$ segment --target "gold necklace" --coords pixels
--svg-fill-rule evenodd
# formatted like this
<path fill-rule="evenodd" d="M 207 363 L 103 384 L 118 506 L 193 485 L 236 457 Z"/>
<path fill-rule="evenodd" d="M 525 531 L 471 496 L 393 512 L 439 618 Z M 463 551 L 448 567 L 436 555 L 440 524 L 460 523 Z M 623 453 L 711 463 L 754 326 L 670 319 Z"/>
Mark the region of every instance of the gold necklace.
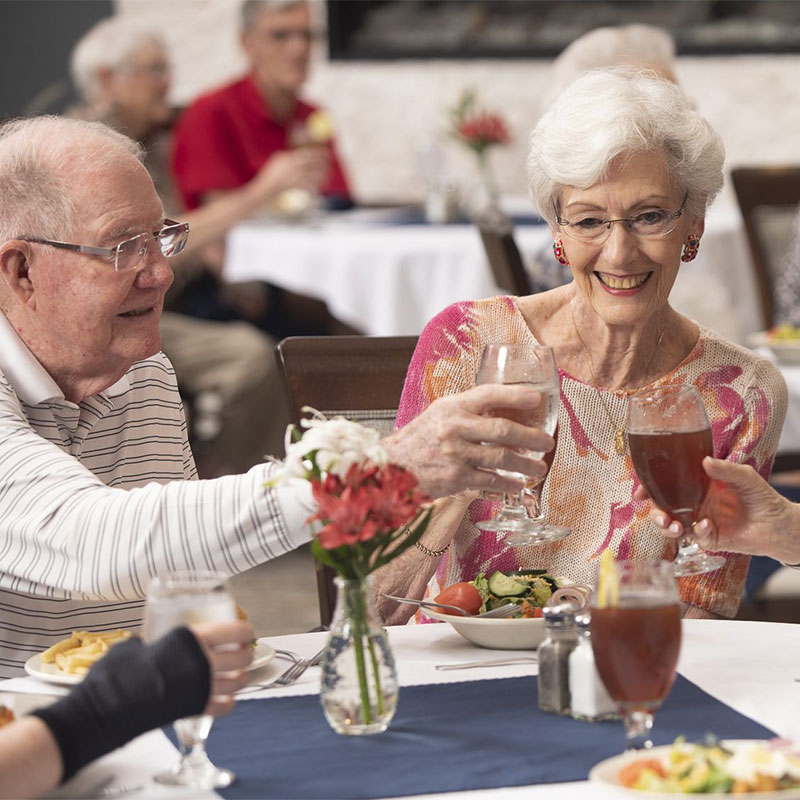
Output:
<path fill-rule="evenodd" d="M 606 403 L 595 376 L 588 349 L 581 335 L 574 317 L 574 313 L 570 310 L 573 327 L 586 355 L 586 359 L 594 386 L 593 386 L 603 409 L 614 431 L 614 446 L 616 454 L 622 457 L 625 453 L 626 448 L 625 437 L 625 421 L 618 427 Z M 660 335 L 657 341 L 652 355 L 645 369 L 645 376 L 648 374 L 657 353 L 666 331 L 666 325 Z"/>

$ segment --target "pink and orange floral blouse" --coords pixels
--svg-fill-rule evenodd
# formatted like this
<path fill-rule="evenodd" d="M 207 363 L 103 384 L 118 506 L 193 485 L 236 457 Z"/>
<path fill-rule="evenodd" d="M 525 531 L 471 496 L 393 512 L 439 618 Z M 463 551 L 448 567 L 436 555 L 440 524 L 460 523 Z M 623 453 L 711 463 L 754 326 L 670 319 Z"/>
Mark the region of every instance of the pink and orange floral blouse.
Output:
<path fill-rule="evenodd" d="M 620 558 L 672 558 L 677 544 L 663 537 L 647 517 L 649 502 L 632 499 L 638 483 L 628 451 L 620 457 L 614 449 L 614 429 L 600 402 L 597 389 L 560 370 L 561 398 L 556 456 L 543 491 L 544 511 L 551 522 L 571 527 L 574 533 L 560 542 L 524 548 L 504 548 L 501 534 L 479 531 L 474 523 L 495 514 L 498 504 L 476 499 L 459 525 L 452 544 L 427 586 L 426 596 L 434 596 L 446 585 L 499 569 L 546 568 L 553 574 L 592 584 L 599 555 L 609 546 Z M 786 412 L 787 392 L 782 376 L 769 360 L 731 343 L 701 325 L 699 341 L 684 361 L 651 386 L 689 383 L 699 387 L 712 427 L 715 457 L 751 464 L 763 477 L 769 476 Z M 512 297 L 498 297 L 485 300 L 453 304 L 430 321 L 422 335 L 409 367 L 397 419 L 400 428 L 440 396 L 457 393 L 472 387 L 483 346 L 500 342 L 537 342 Z M 739 554 L 726 554 L 726 566 L 712 573 L 679 579 L 682 601 L 727 617 L 736 613 L 750 558 Z M 626 418 L 628 391 L 601 390 L 612 418 L 620 423 Z"/>

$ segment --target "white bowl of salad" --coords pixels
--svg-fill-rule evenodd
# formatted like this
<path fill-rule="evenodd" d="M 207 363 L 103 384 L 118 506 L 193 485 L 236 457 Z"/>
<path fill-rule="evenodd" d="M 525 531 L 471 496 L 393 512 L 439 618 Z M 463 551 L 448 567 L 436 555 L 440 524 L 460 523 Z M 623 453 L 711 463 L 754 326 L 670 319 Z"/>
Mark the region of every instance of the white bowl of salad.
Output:
<path fill-rule="evenodd" d="M 618 796 L 646 800 L 675 800 L 696 794 L 717 800 L 732 797 L 741 797 L 750 800 L 800 800 L 800 749 L 786 741 L 732 740 L 695 744 L 679 739 L 672 745 L 656 747 L 649 750 L 623 754 L 603 761 L 590 771 L 589 780 L 613 789 Z"/>
<path fill-rule="evenodd" d="M 542 570 L 519 570 L 507 572 L 496 571 L 488 577 L 481 573 L 470 583 L 479 591 L 483 602 L 480 608 L 474 609 L 479 613 L 502 605 L 513 604 L 518 606 L 519 613 L 511 618 L 482 618 L 478 616 L 465 617 L 428 608 L 420 610 L 424 616 L 448 623 L 465 639 L 478 646 L 491 649 L 512 650 L 528 650 L 537 648 L 545 636 L 544 622 L 541 616 L 541 609 L 560 588 L 559 580 Z M 440 602 L 449 602 L 448 587 L 435 598 Z"/>

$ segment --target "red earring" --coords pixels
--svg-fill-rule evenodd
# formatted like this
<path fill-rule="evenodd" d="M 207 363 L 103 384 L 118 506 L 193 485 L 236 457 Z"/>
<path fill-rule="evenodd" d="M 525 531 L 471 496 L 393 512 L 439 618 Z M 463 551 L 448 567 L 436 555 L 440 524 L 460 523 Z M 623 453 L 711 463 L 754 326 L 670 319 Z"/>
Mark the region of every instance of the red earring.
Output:
<path fill-rule="evenodd" d="M 683 251 L 681 257 L 681 261 L 688 262 L 693 261 L 698 253 L 700 238 L 693 234 L 689 234 L 683 247 Z"/>
<path fill-rule="evenodd" d="M 553 242 L 553 251 L 555 259 L 562 265 L 569 266 L 569 262 L 563 248 L 563 242 L 559 239 Z"/>

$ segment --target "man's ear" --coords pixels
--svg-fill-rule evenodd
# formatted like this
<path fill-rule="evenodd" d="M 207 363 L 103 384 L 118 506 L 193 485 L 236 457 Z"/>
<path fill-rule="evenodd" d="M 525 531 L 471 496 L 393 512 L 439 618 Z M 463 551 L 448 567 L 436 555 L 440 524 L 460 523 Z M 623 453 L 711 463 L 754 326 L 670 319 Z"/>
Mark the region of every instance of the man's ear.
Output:
<path fill-rule="evenodd" d="M 30 259 L 32 255 L 32 249 L 27 241 L 20 240 L 10 240 L 0 245 L 0 278 L 3 282 L 9 295 L 14 296 L 20 303 L 27 304 L 32 300 L 34 292 L 34 284 L 29 274 Z"/>

